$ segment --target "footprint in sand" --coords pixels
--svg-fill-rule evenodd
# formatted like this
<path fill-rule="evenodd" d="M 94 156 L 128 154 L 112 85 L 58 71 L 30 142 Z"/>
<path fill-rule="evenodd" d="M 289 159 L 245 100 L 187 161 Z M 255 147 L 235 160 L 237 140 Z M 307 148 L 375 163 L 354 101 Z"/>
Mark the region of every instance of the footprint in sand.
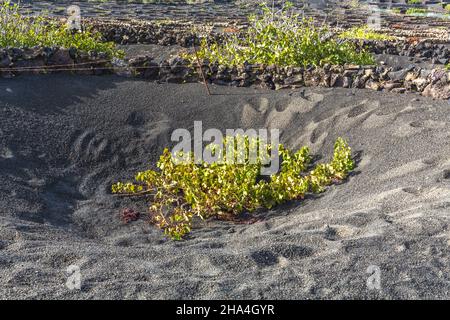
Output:
<path fill-rule="evenodd" d="M 6 159 L 10 159 L 14 158 L 14 155 L 10 148 L 5 147 L 0 150 L 0 157 Z"/>
<path fill-rule="evenodd" d="M 328 226 L 328 224 L 325 228 L 324 233 L 324 238 L 331 241 L 335 241 L 352 237 L 355 233 L 355 230 L 349 226 L 344 226 L 340 225 Z"/>
<path fill-rule="evenodd" d="M 132 126 L 141 126 L 145 124 L 145 120 L 144 116 L 141 112 L 137 111 L 132 111 L 134 112 L 131 112 L 126 121 L 126 123 Z"/>
<path fill-rule="evenodd" d="M 447 126 L 446 122 L 440 121 L 428 120 L 424 120 L 426 121 L 414 121 L 409 124 L 411 127 L 416 128 L 433 129 L 437 129 L 444 128 Z"/>
<path fill-rule="evenodd" d="M 259 123 L 263 122 L 265 116 L 270 106 L 270 101 L 266 98 L 263 97 L 259 98 L 252 98 L 244 104 L 242 111 L 242 123 L 244 127 L 253 127 L 255 123 Z"/>
<path fill-rule="evenodd" d="M 445 180 L 449 180 L 450 178 L 450 170 L 444 170 L 443 173 L 443 177 Z"/>
<path fill-rule="evenodd" d="M 97 161 L 101 159 L 106 159 L 108 155 L 109 143 L 108 139 L 104 138 L 98 137 L 92 129 L 90 129 L 81 133 L 75 140 L 73 147 L 73 155 L 76 160 L 86 162 L 90 162 Z"/>
<path fill-rule="evenodd" d="M 423 170 L 429 166 L 423 161 L 421 160 L 415 160 L 394 168 L 387 171 L 378 178 L 381 180 L 389 180 L 394 178 L 412 174 L 414 174 Z"/>
<path fill-rule="evenodd" d="M 366 100 L 368 99 L 364 100 L 360 103 L 353 107 L 352 108 L 348 114 L 348 118 L 353 118 L 363 114 L 369 111 L 370 109 L 368 105 L 367 106 L 368 100 Z M 379 104 L 378 105 L 379 107 Z"/>
<path fill-rule="evenodd" d="M 286 101 L 277 101 L 275 105 L 276 107 L 270 110 L 265 120 L 265 126 L 269 128 L 286 129 L 295 125 L 295 118 L 301 114 L 310 111 L 316 104 L 316 102 L 312 102 L 303 98 L 295 97 L 297 98 L 292 98 Z"/>
<path fill-rule="evenodd" d="M 258 250 L 260 251 L 255 251 L 250 254 L 251 257 L 258 266 L 263 267 L 267 267 L 275 265 L 278 263 L 278 256 L 271 251 L 267 250 Z"/>
<path fill-rule="evenodd" d="M 163 145 L 168 145 L 172 129 L 171 121 L 167 115 L 163 113 L 153 113 L 150 118 L 146 118 L 145 114 L 139 111 L 135 111 L 130 113 L 126 121 L 126 123 L 135 134 L 135 139 L 129 143 L 133 146 L 131 149 L 136 148 L 145 149 L 146 146 Z"/>
<path fill-rule="evenodd" d="M 264 123 L 267 128 L 279 129 L 282 130 L 287 128 L 293 124 L 296 116 L 302 113 L 308 112 L 312 109 L 323 99 L 323 95 L 312 94 L 307 97 L 297 96 L 293 96 L 288 98 L 284 97 L 270 100 L 266 98 L 252 98 L 243 106 L 242 117 L 242 123 L 244 127 L 251 127 L 258 123 Z"/>
<path fill-rule="evenodd" d="M 313 130 L 310 136 L 310 140 L 311 144 L 315 144 L 317 143 L 321 144 L 325 142 L 325 140 L 328 135 L 328 131 L 329 127 L 325 123 L 321 123 Z"/>

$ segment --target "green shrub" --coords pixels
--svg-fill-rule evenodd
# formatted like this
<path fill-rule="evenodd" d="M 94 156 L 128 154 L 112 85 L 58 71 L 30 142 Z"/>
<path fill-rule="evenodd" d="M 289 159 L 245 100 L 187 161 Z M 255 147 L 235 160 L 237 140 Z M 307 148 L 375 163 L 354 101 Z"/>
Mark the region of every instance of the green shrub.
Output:
<path fill-rule="evenodd" d="M 358 52 L 352 43 L 335 40 L 325 27 L 317 28 L 312 19 L 303 19 L 291 10 L 291 4 L 287 3 L 283 8 L 276 12 L 265 4 L 262 5 L 262 14 L 249 16 L 250 25 L 243 34 L 229 34 L 223 42 L 210 42 L 203 38 L 198 54 L 202 58 L 228 66 L 238 66 L 244 63 L 285 66 L 306 66 L 310 65 L 319 66 L 326 64 L 341 65 L 348 63 L 362 65 L 369 65 L 374 64 L 374 57 L 369 53 L 364 51 Z M 190 60 L 194 61 L 195 56 L 190 56 Z"/>
<path fill-rule="evenodd" d="M 42 16 L 30 17 L 22 15 L 19 11 L 19 6 L 6 1 L 0 7 L 0 47 L 26 47 L 43 46 L 50 47 L 55 46 L 67 48 L 75 48 L 82 51 L 87 51 L 104 52 L 110 57 L 116 56 L 123 57 L 123 52 L 115 48 L 115 44 L 111 42 L 102 42 L 100 34 L 88 30 L 75 32 L 67 29 L 65 25 L 52 20 L 46 19 Z"/>
<path fill-rule="evenodd" d="M 408 0 L 407 3 L 408 4 L 412 5 L 415 4 L 421 4 L 422 2 L 422 0 Z"/>
<path fill-rule="evenodd" d="M 450 4 L 446 4 L 444 8 L 446 11 L 450 13 Z"/>
<path fill-rule="evenodd" d="M 429 11 L 427 9 L 423 8 L 409 8 L 406 10 L 406 14 L 409 15 L 418 15 L 425 14 Z"/>
<path fill-rule="evenodd" d="M 335 142 L 334 155 L 330 163 L 318 165 L 308 173 L 311 162 L 308 147 L 303 147 L 295 153 L 279 144 L 279 152 L 281 163 L 279 172 L 268 179 L 261 179 L 260 173 L 264 157 L 258 156 L 257 161 L 249 161 L 249 149 L 260 145 L 260 140 L 243 136 L 224 138 L 224 149 L 231 142 L 237 152 L 239 143 L 245 142 L 244 154 L 245 161 L 240 164 L 230 164 L 225 161 L 220 162 L 195 164 L 191 160 L 180 164 L 166 148 L 157 164 L 159 171 L 150 170 L 138 173 L 135 178 L 136 182 L 117 183 L 112 186 L 112 193 L 131 195 L 147 195 L 151 198 L 150 214 L 152 222 L 163 230 L 165 234 L 175 240 L 179 240 L 191 230 L 193 216 L 197 216 L 203 219 L 230 215 L 235 216 L 245 211 L 252 212 L 260 208 L 269 208 L 287 201 L 303 199 L 307 192 L 322 192 L 327 185 L 345 179 L 354 166 L 351 156 L 351 149 L 341 137 Z M 263 147 L 268 151 L 275 147 L 270 144 Z M 223 151 L 219 159 L 226 159 L 226 151 Z M 193 160 L 193 155 L 180 155 Z M 217 145 L 209 145 L 213 150 L 217 150 Z"/>
<path fill-rule="evenodd" d="M 344 39 L 351 39 L 372 40 L 391 40 L 396 39 L 392 36 L 390 36 L 386 34 L 378 32 L 376 32 L 370 28 L 366 25 L 360 27 L 356 26 L 351 28 L 350 29 L 343 32 L 339 35 L 339 38 Z"/>

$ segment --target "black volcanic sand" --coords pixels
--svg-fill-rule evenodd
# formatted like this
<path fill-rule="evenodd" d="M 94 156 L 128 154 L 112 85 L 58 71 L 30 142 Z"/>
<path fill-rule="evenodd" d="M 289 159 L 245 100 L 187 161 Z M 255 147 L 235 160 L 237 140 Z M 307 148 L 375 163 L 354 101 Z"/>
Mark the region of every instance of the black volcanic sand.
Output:
<path fill-rule="evenodd" d="M 122 0 L 110 1 L 92 1 L 80 0 L 76 1 L 66 0 L 20 0 L 21 10 L 26 13 L 28 11 L 39 13 L 45 12 L 50 15 L 67 17 L 67 8 L 71 5 L 76 5 L 80 7 L 82 17 L 91 17 L 102 19 L 113 17 L 123 19 L 155 20 L 166 19 L 181 19 L 191 21 L 240 21 L 245 20 L 247 16 L 260 8 L 261 0 L 227 0 L 223 1 L 219 0 L 214 1 L 206 0 L 191 1 L 181 0 L 164 0 L 147 3 L 138 0 L 126 1 Z M 322 15 L 325 11 L 329 12 L 342 6 L 339 1 L 331 0 L 306 0 L 306 12 Z M 290 1 L 299 8 L 303 8 L 305 1 L 297 0 Z M 283 1 L 277 0 L 276 3 L 280 5 Z M 272 0 L 268 3 L 272 5 Z"/>
<path fill-rule="evenodd" d="M 52 75 L 0 80 L 0 298 L 107 298 L 169 299 L 258 298 L 270 299 L 325 298 L 450 298 L 450 186 L 450 106 L 448 101 L 435 101 L 415 95 L 384 94 L 363 90 L 311 88 L 294 91 L 258 91 L 247 88 L 213 87 L 214 95 L 207 96 L 201 84 L 172 85 L 157 84 L 114 77 L 64 76 Z M 109 192 L 110 184 L 119 179 L 129 179 L 138 170 L 153 167 L 163 147 L 169 146 L 171 132 L 177 128 L 192 128 L 194 120 L 203 120 L 203 128 L 278 128 L 282 130 L 282 141 L 294 148 L 309 144 L 313 153 L 329 158 L 335 138 L 344 136 L 353 148 L 358 165 L 353 175 L 343 184 L 330 187 L 325 193 L 298 203 L 291 203 L 261 214 L 263 221 L 252 225 L 237 225 L 225 222 L 207 221 L 197 226 L 189 240 L 178 242 L 166 240 L 159 231 L 143 220 L 124 225 L 118 217 L 122 207 L 131 207 L 144 213 L 146 204 L 139 201 L 114 197 Z M 80 266 L 82 278 L 81 290 L 69 290 L 65 285 L 69 265 Z M 374 265 L 381 269 L 381 290 L 370 290 L 365 284 Z"/>
<path fill-rule="evenodd" d="M 152 2 L 139 0 L 124 1 L 126 0 L 95 1 L 77 0 L 20 0 L 21 11 L 26 14 L 43 14 L 58 17 L 68 17 L 67 8 L 71 5 L 76 5 L 80 7 L 82 18 L 91 18 L 95 20 L 108 20 L 112 18 L 121 20 L 158 21 L 165 20 L 190 22 L 194 24 L 199 23 L 244 23 L 249 15 L 259 11 L 262 0 L 161 0 Z M 291 0 L 295 7 L 307 16 L 312 17 L 319 21 L 326 21 L 343 25 L 359 25 L 367 23 L 368 16 L 372 14 L 374 7 L 378 7 L 384 25 L 391 26 L 400 24 L 407 29 L 418 31 L 432 27 L 448 27 L 449 20 L 440 4 L 435 1 L 426 1 L 422 7 L 436 13 L 429 16 L 423 15 L 403 15 L 393 14 L 386 8 L 402 8 L 404 12 L 408 8 L 417 6 L 403 3 L 386 1 L 359 1 L 359 5 L 353 6 L 349 1 L 325 0 Z M 276 0 L 275 2 L 279 7 L 285 0 Z M 267 2 L 272 5 L 272 0 Z"/>

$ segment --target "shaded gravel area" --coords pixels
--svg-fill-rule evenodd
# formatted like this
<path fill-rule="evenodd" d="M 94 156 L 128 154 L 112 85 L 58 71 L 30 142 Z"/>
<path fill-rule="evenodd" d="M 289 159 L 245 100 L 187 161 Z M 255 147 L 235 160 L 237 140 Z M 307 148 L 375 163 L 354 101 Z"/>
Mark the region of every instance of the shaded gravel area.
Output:
<path fill-rule="evenodd" d="M 213 86 L 213 96 L 208 96 L 200 84 L 173 85 L 152 83 L 108 76 L 58 76 L 54 75 L 0 79 L 0 298 L 189 299 L 243 298 L 251 299 L 347 298 L 449 298 L 450 235 L 449 231 L 450 109 L 447 101 L 437 101 L 412 95 L 380 94 L 372 91 L 324 88 L 273 91 Z M 138 170 L 152 167 L 163 148 L 170 145 L 170 134 L 176 128 L 192 129 L 194 120 L 203 120 L 203 128 L 279 128 L 282 132 L 281 141 L 294 148 L 309 144 L 313 153 L 328 160 L 336 137 L 344 136 L 353 148 L 357 166 L 354 174 L 343 184 L 331 187 L 322 195 L 261 213 L 262 222 L 247 226 L 209 220 L 196 227 L 190 239 L 182 242 L 168 241 L 143 219 L 124 225 L 120 218 L 120 211 L 126 206 L 145 214 L 147 204 L 136 201 L 118 199 L 109 194 L 111 182 L 129 178 Z M 65 285 L 68 278 L 67 268 L 72 265 L 79 266 L 82 278 L 82 290 L 69 290 Z M 365 283 L 375 265 L 381 272 L 381 290 L 370 290 Z"/>

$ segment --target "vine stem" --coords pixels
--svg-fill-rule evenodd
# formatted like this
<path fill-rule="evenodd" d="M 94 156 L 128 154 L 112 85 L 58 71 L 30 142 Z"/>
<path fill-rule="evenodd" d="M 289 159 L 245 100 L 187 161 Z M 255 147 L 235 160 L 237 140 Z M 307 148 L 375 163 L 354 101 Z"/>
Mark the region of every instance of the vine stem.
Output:
<path fill-rule="evenodd" d="M 198 67 L 200 70 L 201 75 L 208 94 L 210 97 L 211 93 L 209 87 L 207 83 L 206 78 L 204 72 L 200 63 L 200 61 L 197 50 L 195 46 L 195 42 L 194 40 L 192 47 L 193 45 L 193 50 L 194 50 L 198 66 Z"/>
<path fill-rule="evenodd" d="M 114 196 L 121 197 L 127 197 L 140 196 L 144 196 L 146 195 L 151 196 L 155 196 L 156 194 L 149 191 L 140 191 L 142 192 L 130 193 L 121 193 L 113 194 Z"/>

